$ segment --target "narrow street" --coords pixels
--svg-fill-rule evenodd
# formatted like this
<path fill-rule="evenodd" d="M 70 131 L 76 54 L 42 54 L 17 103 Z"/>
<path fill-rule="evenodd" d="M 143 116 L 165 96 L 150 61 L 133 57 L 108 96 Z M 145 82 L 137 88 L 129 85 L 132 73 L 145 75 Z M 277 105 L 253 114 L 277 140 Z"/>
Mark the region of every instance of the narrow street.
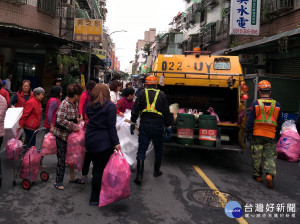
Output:
<path fill-rule="evenodd" d="M 132 171 L 131 184 L 131 194 L 130 198 L 117 202 L 101 208 L 89 206 L 90 184 L 81 185 L 68 183 L 68 168 L 64 179 L 65 191 L 59 191 L 53 187 L 55 178 L 56 156 L 52 155 L 45 157 L 45 164 L 50 174 L 50 179 L 46 182 L 42 182 L 39 178 L 29 191 L 23 190 L 21 184 L 21 179 L 17 178 L 17 186 L 12 186 L 13 178 L 13 163 L 7 160 L 2 146 L 1 156 L 2 160 L 3 183 L 0 189 L 0 223 L 102 223 L 196 223 L 239 223 L 237 219 L 227 217 L 217 198 L 208 185 L 195 169 L 194 166 L 198 166 L 223 195 L 240 203 L 243 207 L 247 204 L 253 205 L 253 211 L 248 213 L 249 218 L 245 218 L 246 223 L 256 224 L 263 223 L 283 223 L 294 224 L 299 223 L 300 196 L 299 187 L 300 183 L 299 164 L 277 159 L 277 170 L 278 174 L 275 181 L 275 190 L 267 189 L 264 184 L 256 182 L 251 178 L 251 158 L 249 153 L 219 152 L 192 150 L 176 148 L 176 149 L 165 148 L 162 168 L 163 176 L 156 178 L 152 177 L 153 167 L 153 151 L 149 155 L 145 162 L 145 171 L 142 186 L 137 186 L 133 182 L 136 172 Z M 280 217 L 280 212 L 262 212 L 260 217 L 257 217 L 258 212 L 254 212 L 256 203 L 265 205 L 269 203 L 280 204 L 285 204 L 284 217 Z M 287 212 L 287 203 L 296 203 L 296 213 Z M 272 219 L 268 215 L 272 213 Z M 278 217 L 273 217 L 278 213 Z M 263 219 L 263 214 L 267 215 Z M 290 217 L 285 216 L 290 213 Z"/>

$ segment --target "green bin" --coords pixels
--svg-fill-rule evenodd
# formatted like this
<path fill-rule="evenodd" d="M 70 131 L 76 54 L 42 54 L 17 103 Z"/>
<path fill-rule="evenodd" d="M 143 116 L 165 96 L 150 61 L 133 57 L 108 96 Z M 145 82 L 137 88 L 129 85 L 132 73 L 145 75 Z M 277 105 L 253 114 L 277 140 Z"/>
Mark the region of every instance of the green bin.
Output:
<path fill-rule="evenodd" d="M 177 128 L 177 141 L 179 144 L 190 145 L 194 144 L 194 130 L 195 120 L 195 116 L 192 114 L 179 113 L 177 116 L 176 124 Z"/>
<path fill-rule="evenodd" d="M 204 115 L 200 115 L 198 119 L 199 121 L 199 144 L 202 146 L 214 147 L 216 142 L 217 134 L 217 121 L 216 116 Z"/>

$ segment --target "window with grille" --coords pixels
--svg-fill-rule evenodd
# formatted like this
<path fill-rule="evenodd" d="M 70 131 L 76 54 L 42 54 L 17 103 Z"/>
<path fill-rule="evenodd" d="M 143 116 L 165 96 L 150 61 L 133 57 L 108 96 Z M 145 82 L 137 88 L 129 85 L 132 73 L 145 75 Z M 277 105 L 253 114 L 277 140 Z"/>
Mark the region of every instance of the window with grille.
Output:
<path fill-rule="evenodd" d="M 42 12 L 51 16 L 55 16 L 56 12 L 56 0 L 38 0 L 37 5 L 38 10 Z"/>
<path fill-rule="evenodd" d="M 286 11 L 290 10 L 294 8 L 294 0 L 270 0 L 266 2 L 270 5 L 271 12 L 279 12 Z"/>
<path fill-rule="evenodd" d="M 203 43 L 206 44 L 210 43 L 215 41 L 216 35 L 216 25 L 214 24 L 215 25 L 208 26 L 208 27 L 203 29 L 202 32 Z"/>

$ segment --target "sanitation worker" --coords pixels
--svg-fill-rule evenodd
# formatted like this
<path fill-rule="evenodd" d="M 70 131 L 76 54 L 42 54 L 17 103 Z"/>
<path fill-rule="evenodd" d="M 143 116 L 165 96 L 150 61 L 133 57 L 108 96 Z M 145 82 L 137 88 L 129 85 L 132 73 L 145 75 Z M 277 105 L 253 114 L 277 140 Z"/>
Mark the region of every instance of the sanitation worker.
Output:
<path fill-rule="evenodd" d="M 164 92 L 157 89 L 158 82 L 156 76 L 148 76 L 145 81 L 145 89 L 141 90 L 133 106 L 131 114 L 131 121 L 132 123 L 130 127 L 131 135 L 133 135 L 135 128 L 135 124 L 139 116 L 141 117 L 139 129 L 139 136 L 138 140 L 139 144 L 136 160 L 137 158 L 137 173 L 134 182 L 140 185 L 142 181 L 144 169 L 144 163 L 146 152 L 150 143 L 151 138 L 153 140 L 155 153 L 154 171 L 153 176 L 157 177 L 162 175 L 162 171 L 160 171 L 163 147 L 163 143 L 165 128 L 170 126 L 172 121 L 172 117 L 169 108 L 167 98 Z M 167 128 L 165 133 L 169 133 L 168 128 Z"/>
<path fill-rule="evenodd" d="M 251 142 L 251 150 L 253 162 L 253 177 L 257 182 L 262 182 L 262 157 L 264 157 L 264 169 L 266 173 L 266 184 L 268 188 L 274 188 L 273 180 L 276 173 L 276 160 L 277 156 L 276 145 L 276 139 L 279 139 L 279 132 L 281 128 L 282 122 L 282 112 L 280 104 L 277 101 L 270 98 L 271 90 L 271 83 L 265 80 L 258 83 L 258 90 L 260 97 L 260 99 L 253 101 L 248 118 L 246 130 L 246 139 Z"/>

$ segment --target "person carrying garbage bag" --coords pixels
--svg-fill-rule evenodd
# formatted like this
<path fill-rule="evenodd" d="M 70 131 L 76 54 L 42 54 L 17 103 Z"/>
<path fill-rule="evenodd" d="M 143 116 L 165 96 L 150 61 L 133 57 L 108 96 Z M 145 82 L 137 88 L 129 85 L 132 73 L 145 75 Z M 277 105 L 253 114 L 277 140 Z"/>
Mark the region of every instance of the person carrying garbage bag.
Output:
<path fill-rule="evenodd" d="M 281 128 L 282 122 L 282 112 L 280 104 L 277 101 L 270 98 L 271 90 L 271 83 L 266 80 L 262 80 L 262 81 L 258 83 L 258 91 L 261 99 L 256 100 L 252 103 L 248 117 L 245 136 L 246 139 L 251 142 L 251 151 L 252 155 L 253 167 L 253 177 L 257 182 L 262 182 L 262 155 L 264 158 L 264 167 L 266 174 L 266 183 L 267 187 L 273 189 L 274 187 L 273 181 L 276 174 L 276 160 L 277 156 L 276 145 L 276 136 L 279 140 L 279 132 Z"/>
<path fill-rule="evenodd" d="M 149 75 L 145 80 L 145 89 L 141 90 L 133 106 L 131 113 L 131 121 L 132 123 L 130 127 L 131 135 L 133 135 L 135 128 L 135 123 L 140 115 L 139 137 L 138 139 L 139 145 L 136 160 L 137 158 L 137 172 L 136 177 L 134 181 L 136 184 L 140 185 L 142 181 L 144 169 L 144 163 L 146 152 L 152 138 L 153 141 L 155 153 L 154 171 L 153 176 L 156 177 L 163 175 L 160 170 L 162 155 L 163 147 L 164 131 L 166 134 L 170 133 L 169 128 L 164 128 L 170 126 L 173 120 L 170 112 L 168 102 L 165 93 L 157 89 L 158 80 L 155 76 Z"/>

